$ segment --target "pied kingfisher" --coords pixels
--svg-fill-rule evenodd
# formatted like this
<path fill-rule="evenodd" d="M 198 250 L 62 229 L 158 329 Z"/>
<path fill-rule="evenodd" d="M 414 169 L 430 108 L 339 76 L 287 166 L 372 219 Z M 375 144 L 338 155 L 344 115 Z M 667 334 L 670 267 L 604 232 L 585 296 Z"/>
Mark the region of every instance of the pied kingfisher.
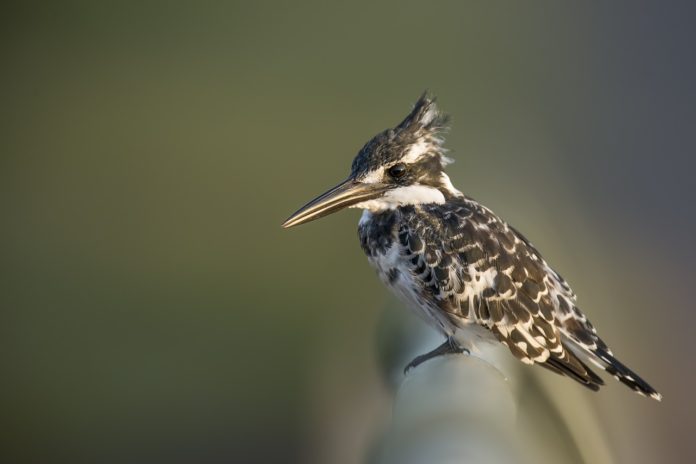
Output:
<path fill-rule="evenodd" d="M 287 228 L 314 220 L 347 207 L 364 209 L 358 229 L 361 246 L 383 281 L 447 338 L 445 342 L 432 351 L 417 357 L 407 366 L 407 370 L 433 357 L 448 353 L 467 352 L 482 340 L 503 343 L 516 358 L 526 364 L 538 364 L 556 373 L 570 377 L 595 392 L 605 382 L 585 364 L 590 361 L 638 393 L 660 400 L 661 395 L 636 374 L 616 359 L 588 319 L 576 305 L 576 296 L 563 278 L 547 264 L 535 247 L 520 233 L 483 205 L 464 195 L 452 185 L 443 168 L 452 161 L 445 156 L 442 135 L 448 119 L 427 94 L 421 96 L 408 116 L 396 128 L 384 130 L 367 143 L 355 157 L 348 179 L 303 206 L 282 225 Z"/>

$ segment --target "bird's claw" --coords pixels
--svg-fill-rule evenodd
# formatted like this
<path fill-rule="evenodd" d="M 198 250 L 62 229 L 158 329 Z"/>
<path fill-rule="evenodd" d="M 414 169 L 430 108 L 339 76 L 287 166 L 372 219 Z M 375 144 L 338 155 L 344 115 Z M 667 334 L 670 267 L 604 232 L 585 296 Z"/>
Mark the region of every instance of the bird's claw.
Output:
<path fill-rule="evenodd" d="M 441 345 L 429 352 L 415 357 L 404 369 L 404 376 L 411 370 L 424 362 L 439 356 L 447 354 L 464 354 L 462 353 L 470 354 L 469 350 L 460 346 L 450 338 Z"/>

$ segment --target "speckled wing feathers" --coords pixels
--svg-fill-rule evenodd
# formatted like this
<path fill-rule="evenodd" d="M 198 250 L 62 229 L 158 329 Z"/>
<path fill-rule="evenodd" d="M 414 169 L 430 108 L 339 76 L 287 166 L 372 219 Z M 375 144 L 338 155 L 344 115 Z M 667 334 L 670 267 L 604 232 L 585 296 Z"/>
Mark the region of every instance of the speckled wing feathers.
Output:
<path fill-rule="evenodd" d="M 416 236 L 426 238 L 421 264 L 430 268 L 432 273 L 424 288 L 442 310 L 452 313 L 456 322 L 471 321 L 488 328 L 521 362 L 546 364 L 594 389 L 601 380 L 595 375 L 571 352 L 564 347 L 556 322 L 556 312 L 548 282 L 549 276 L 543 268 L 544 264 L 535 249 L 517 233 L 490 211 L 473 201 L 464 201 L 455 208 L 447 208 L 437 205 L 423 206 L 424 210 L 435 209 L 437 214 L 426 214 L 426 217 L 442 217 L 442 224 L 435 224 L 420 220 L 418 214 L 411 215 L 411 220 L 402 224 L 400 236 Z"/>
<path fill-rule="evenodd" d="M 361 225 L 360 234 L 363 248 L 388 283 L 402 293 L 411 292 L 411 300 L 438 322 L 444 332 L 449 333 L 470 324 L 477 324 L 486 328 L 520 360 L 528 364 L 537 363 L 557 373 L 566 375 L 595 391 L 604 383 L 578 356 L 588 359 L 638 392 L 651 395 L 655 392 L 636 375 L 615 360 L 607 346 L 597 335 L 595 329 L 575 305 L 575 296 L 565 280 L 549 266 L 529 241 L 485 207 L 465 196 L 445 203 L 403 207 Z"/>

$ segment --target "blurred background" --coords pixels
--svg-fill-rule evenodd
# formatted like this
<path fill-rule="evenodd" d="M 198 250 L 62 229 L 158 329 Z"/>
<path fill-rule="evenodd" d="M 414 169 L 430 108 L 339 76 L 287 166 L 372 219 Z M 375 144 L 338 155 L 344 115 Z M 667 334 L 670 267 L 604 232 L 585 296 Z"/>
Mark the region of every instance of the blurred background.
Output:
<path fill-rule="evenodd" d="M 390 416 L 392 393 L 381 366 L 384 334 L 401 324 L 417 324 L 383 288 L 361 252 L 355 235 L 359 212 L 348 211 L 294 230 L 281 230 L 280 223 L 306 201 L 346 176 L 353 156 L 374 133 L 400 122 L 423 89 L 430 89 L 453 119 L 448 145 L 456 162 L 449 170 L 453 183 L 523 231 L 574 287 L 582 307 L 618 355 L 664 394 L 663 404 L 641 398 L 610 379 L 600 395 L 540 371 L 558 394 L 581 396 L 597 420 L 588 432 L 604 437 L 617 463 L 690 462 L 696 461 L 693 341 L 695 236 L 696 65 L 693 3 L 621 2 L 606 4 L 415 2 L 328 4 L 324 2 L 60 2 L 4 4 L 0 22 L 0 214 L 0 248 L 2 462 L 201 462 L 281 462 L 348 463 L 365 461 Z"/>

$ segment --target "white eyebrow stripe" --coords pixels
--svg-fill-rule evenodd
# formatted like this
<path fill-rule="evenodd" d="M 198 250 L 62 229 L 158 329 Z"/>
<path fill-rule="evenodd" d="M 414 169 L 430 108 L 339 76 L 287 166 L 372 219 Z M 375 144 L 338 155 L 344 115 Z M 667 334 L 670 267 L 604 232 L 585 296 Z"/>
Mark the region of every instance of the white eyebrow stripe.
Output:
<path fill-rule="evenodd" d="M 402 157 L 400 161 L 406 163 L 412 163 L 418 160 L 432 149 L 432 145 L 425 141 L 421 140 L 409 147 L 409 150 L 404 157 Z"/>

